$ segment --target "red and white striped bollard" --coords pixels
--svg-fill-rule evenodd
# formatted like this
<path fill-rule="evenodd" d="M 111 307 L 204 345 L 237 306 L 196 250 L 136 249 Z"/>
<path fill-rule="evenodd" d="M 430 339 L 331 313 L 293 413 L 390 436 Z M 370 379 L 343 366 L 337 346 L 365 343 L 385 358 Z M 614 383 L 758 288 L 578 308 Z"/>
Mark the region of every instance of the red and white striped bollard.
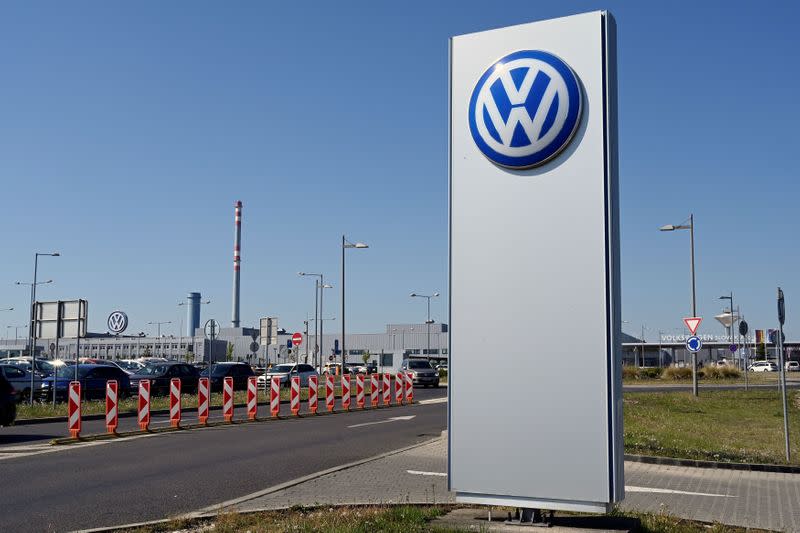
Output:
<path fill-rule="evenodd" d="M 249 376 L 247 383 L 247 412 L 249 420 L 255 420 L 257 416 L 257 376 Z"/>
<path fill-rule="evenodd" d="M 328 412 L 332 412 L 335 407 L 335 396 L 334 377 L 330 374 L 326 374 L 326 407 Z"/>
<path fill-rule="evenodd" d="M 182 415 L 181 393 L 182 383 L 180 378 L 172 378 L 170 381 L 170 407 L 169 411 L 170 415 L 170 423 L 171 427 L 176 428 L 180 426 Z"/>
<path fill-rule="evenodd" d="M 293 416 L 298 416 L 300 408 L 300 376 L 294 376 L 291 378 L 290 389 L 290 409 Z"/>
<path fill-rule="evenodd" d="M 209 412 L 209 378 L 205 377 L 200 377 L 198 384 L 198 420 L 201 425 L 206 425 L 208 420 Z"/>
<path fill-rule="evenodd" d="M 271 379 L 270 390 L 270 409 L 271 415 L 274 419 L 279 416 L 280 408 L 280 377 L 274 375 Z"/>
<path fill-rule="evenodd" d="M 360 373 L 356 375 L 356 402 L 358 409 L 363 409 L 365 405 L 365 393 L 364 388 L 365 380 L 363 374 Z"/>
<path fill-rule="evenodd" d="M 118 426 L 118 382 L 115 380 L 108 380 L 106 384 L 106 424 L 107 432 L 112 434 L 115 433 Z"/>
<path fill-rule="evenodd" d="M 382 386 L 383 398 L 383 405 L 386 406 L 390 405 L 391 401 L 391 374 L 387 372 L 383 374 Z"/>
<path fill-rule="evenodd" d="M 141 430 L 144 431 L 148 430 L 150 421 L 150 380 L 146 379 L 139 380 L 139 386 L 138 390 L 139 394 L 138 401 L 138 423 Z"/>
<path fill-rule="evenodd" d="M 234 413 L 233 390 L 233 377 L 225 376 L 223 383 L 223 417 L 225 422 L 232 422 Z"/>
<path fill-rule="evenodd" d="M 318 407 L 318 377 L 315 375 L 313 375 L 308 377 L 308 409 L 311 414 L 316 414 Z"/>
<path fill-rule="evenodd" d="M 68 389 L 68 429 L 72 438 L 79 438 L 81 430 L 81 385 L 79 381 L 70 381 Z"/>
<path fill-rule="evenodd" d="M 341 401 L 342 407 L 345 411 L 349 411 L 351 402 L 351 398 L 350 394 L 351 390 L 350 383 L 350 374 L 342 374 L 341 379 Z"/>
<path fill-rule="evenodd" d="M 404 396 L 404 388 L 405 378 L 403 372 L 398 372 L 395 377 L 395 405 L 402 405 Z"/>
<path fill-rule="evenodd" d="M 370 382 L 371 388 L 370 392 L 371 402 L 371 408 L 378 408 L 379 394 L 379 385 L 378 374 L 374 373 L 370 377 Z"/>
<path fill-rule="evenodd" d="M 405 402 L 409 404 L 413 403 L 413 376 L 412 372 L 408 372 L 404 374 L 406 379 L 405 398 Z"/>

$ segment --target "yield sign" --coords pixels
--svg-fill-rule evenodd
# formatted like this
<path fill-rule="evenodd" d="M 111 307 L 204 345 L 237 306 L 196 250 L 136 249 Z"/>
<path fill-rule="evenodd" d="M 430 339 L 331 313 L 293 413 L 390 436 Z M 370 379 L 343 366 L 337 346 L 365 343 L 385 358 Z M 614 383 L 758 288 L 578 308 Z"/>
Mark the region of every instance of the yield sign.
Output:
<path fill-rule="evenodd" d="M 690 317 L 682 319 L 692 335 L 696 335 L 695 334 L 702 320 L 702 317 Z"/>

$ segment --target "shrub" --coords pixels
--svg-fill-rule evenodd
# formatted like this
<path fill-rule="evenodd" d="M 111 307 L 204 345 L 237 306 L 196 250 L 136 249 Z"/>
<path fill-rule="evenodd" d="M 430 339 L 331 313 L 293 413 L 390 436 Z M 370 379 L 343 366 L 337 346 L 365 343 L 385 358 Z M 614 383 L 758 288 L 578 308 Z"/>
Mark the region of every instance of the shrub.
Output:
<path fill-rule="evenodd" d="M 692 369 L 684 367 L 669 367 L 664 370 L 662 374 L 662 378 L 665 379 L 679 380 L 682 379 L 690 379 L 692 376 Z"/>
<path fill-rule="evenodd" d="M 705 379 L 711 379 L 715 380 L 724 379 L 734 379 L 742 376 L 738 368 L 730 365 L 726 365 L 724 366 L 711 366 L 705 367 L 699 370 L 699 375 Z"/>
<path fill-rule="evenodd" d="M 622 375 L 623 379 L 637 379 L 638 373 L 636 367 L 624 366 L 622 369 Z"/>
<path fill-rule="evenodd" d="M 657 379 L 661 377 L 662 369 L 658 368 L 649 368 L 651 367 L 639 368 L 630 366 L 626 366 L 622 368 L 623 379 L 632 380 L 638 380 Z"/>

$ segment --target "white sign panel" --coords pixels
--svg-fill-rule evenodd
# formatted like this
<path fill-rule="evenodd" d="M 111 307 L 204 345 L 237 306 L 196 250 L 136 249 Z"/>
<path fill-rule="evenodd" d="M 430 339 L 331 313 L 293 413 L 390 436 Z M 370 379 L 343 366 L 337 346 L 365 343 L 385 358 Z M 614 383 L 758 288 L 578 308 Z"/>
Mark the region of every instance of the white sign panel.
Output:
<path fill-rule="evenodd" d="M 450 48 L 450 289 L 449 484 L 460 502 L 561 510 L 604 511 L 625 496 L 623 477 L 616 114 L 616 43 L 614 19 L 607 12 L 596 12 L 454 37 Z M 500 342 L 493 333 L 503 330 L 537 342 Z M 486 345 L 496 346 L 497 354 L 486 353 Z"/>

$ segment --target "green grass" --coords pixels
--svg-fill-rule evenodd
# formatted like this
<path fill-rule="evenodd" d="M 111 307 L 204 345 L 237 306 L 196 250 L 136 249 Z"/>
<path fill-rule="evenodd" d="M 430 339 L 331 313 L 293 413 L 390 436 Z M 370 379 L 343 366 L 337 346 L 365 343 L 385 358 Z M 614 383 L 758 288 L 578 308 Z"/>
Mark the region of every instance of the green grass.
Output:
<path fill-rule="evenodd" d="M 624 393 L 624 439 L 625 453 L 719 461 L 785 464 L 782 405 L 780 390 L 760 389 L 746 392 L 742 390 L 728 391 L 702 391 L 697 399 L 688 392 L 654 393 Z M 790 442 L 793 464 L 800 464 L 800 391 L 789 390 L 789 412 Z"/>
<path fill-rule="evenodd" d="M 692 384 L 691 378 L 681 379 L 672 379 L 661 377 L 647 377 L 640 374 L 638 377 L 623 377 L 623 385 L 647 385 L 645 386 L 660 385 Z M 775 384 L 777 388 L 780 375 L 778 372 L 770 373 L 765 372 L 753 373 L 748 373 L 748 384 Z M 730 384 L 744 384 L 745 380 L 744 376 L 736 378 L 705 378 L 699 374 L 698 379 L 699 385 Z M 796 381 L 800 380 L 800 373 L 795 372 L 793 373 L 786 373 L 787 381 Z"/>
<path fill-rule="evenodd" d="M 210 531 L 217 533 L 276 533 L 281 532 L 370 533 L 377 532 L 400 533 L 424 533 L 465 532 L 470 530 L 444 529 L 432 524 L 432 520 L 447 513 L 454 506 L 422 506 L 403 505 L 399 506 L 349 506 L 308 508 L 296 507 L 287 510 L 241 514 L 226 513 L 211 519 L 187 520 L 175 520 L 160 524 L 127 530 L 132 533 L 159 533 L 178 530 L 187 532 Z M 610 515 L 639 519 L 641 526 L 638 531 L 644 533 L 755 533 L 760 531 L 716 524 L 708 524 L 686 520 L 665 514 L 626 512 L 616 510 Z M 495 507 L 498 516 L 505 514 L 505 510 Z M 570 516 L 572 513 L 557 513 L 556 516 Z"/>

